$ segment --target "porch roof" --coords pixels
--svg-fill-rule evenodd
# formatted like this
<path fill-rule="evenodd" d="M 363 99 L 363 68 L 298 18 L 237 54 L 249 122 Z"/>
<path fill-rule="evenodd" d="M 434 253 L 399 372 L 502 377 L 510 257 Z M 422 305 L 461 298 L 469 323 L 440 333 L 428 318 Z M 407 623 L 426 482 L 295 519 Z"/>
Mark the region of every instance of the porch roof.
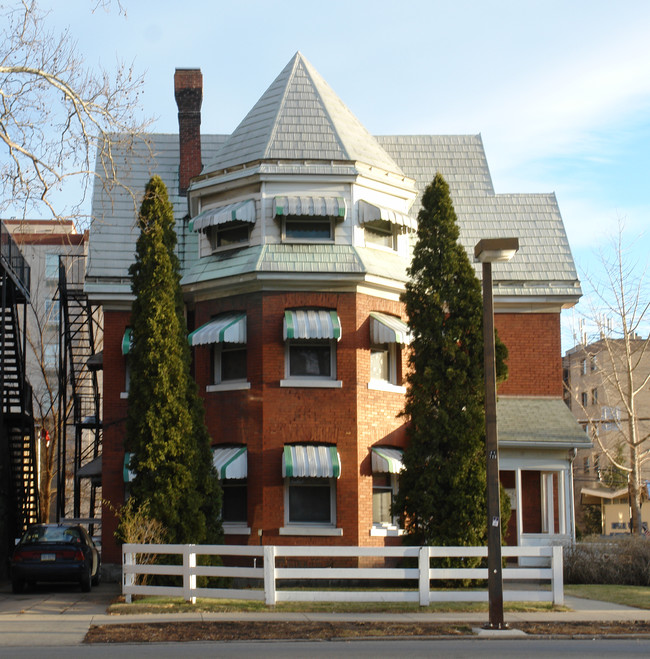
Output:
<path fill-rule="evenodd" d="M 499 441 L 499 447 L 538 448 L 588 448 L 592 446 L 592 442 L 573 416 L 561 398 L 529 397 L 512 397 L 500 396 L 497 405 L 497 417 Z"/>

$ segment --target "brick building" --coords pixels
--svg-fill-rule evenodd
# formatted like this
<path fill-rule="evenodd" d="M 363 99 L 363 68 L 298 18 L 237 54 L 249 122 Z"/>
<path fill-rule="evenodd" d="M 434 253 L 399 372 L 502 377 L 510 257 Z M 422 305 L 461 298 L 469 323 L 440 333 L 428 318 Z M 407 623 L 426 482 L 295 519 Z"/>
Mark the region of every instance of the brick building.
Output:
<path fill-rule="evenodd" d="M 518 235 L 521 249 L 512 262 L 495 267 L 495 306 L 497 331 L 510 350 L 510 377 L 500 390 L 499 411 L 502 478 L 514 501 L 509 540 L 514 543 L 564 541 L 574 536 L 571 462 L 575 448 L 589 442 L 562 402 L 560 311 L 575 304 L 581 292 L 555 195 L 495 195 L 480 136 L 371 136 L 303 56 L 297 53 L 231 135 L 200 135 L 202 78 L 199 70 L 176 70 L 174 85 L 179 112 L 179 135 L 150 135 L 148 143 L 118 162 L 125 180 L 138 191 L 155 172 L 166 182 L 176 213 L 183 286 L 194 361 L 194 374 L 205 402 L 207 421 L 224 490 L 223 518 L 228 543 L 373 545 L 399 542 L 400 530 L 390 515 L 390 498 L 398 486 L 401 452 L 406 443 L 403 375 L 409 336 L 400 295 L 404 288 L 421 192 L 439 170 L 449 183 L 460 224 L 462 242 L 470 255 L 479 238 Z M 132 199 L 95 187 L 86 292 L 105 309 L 103 496 L 117 505 L 122 501 L 129 475 L 124 448 L 131 294 L 127 270 L 133 259 L 136 234 Z M 116 522 L 104 509 L 104 561 L 120 561 L 112 537 Z"/>
<path fill-rule="evenodd" d="M 628 357 L 624 340 L 605 336 L 596 341 L 577 344 L 564 355 L 565 402 L 577 420 L 593 440 L 593 446 L 579 449 L 574 465 L 576 519 L 578 528 L 584 528 L 584 505 L 595 505 L 600 508 L 602 533 L 609 535 L 629 534 L 631 517 L 626 473 L 614 470 L 605 450 L 625 466 L 630 467 L 628 439 L 630 435 L 630 385 L 635 391 L 633 420 L 638 438 L 642 440 L 637 450 L 640 457 L 639 481 L 646 494 L 650 495 L 650 462 L 642 457 L 650 444 L 650 387 L 645 383 L 650 376 L 650 354 L 647 350 L 648 340 L 637 335 L 630 335 Z M 642 523 L 650 527 L 650 501 L 646 500 L 642 506 Z M 627 358 L 633 366 L 631 384 L 628 379 Z"/>

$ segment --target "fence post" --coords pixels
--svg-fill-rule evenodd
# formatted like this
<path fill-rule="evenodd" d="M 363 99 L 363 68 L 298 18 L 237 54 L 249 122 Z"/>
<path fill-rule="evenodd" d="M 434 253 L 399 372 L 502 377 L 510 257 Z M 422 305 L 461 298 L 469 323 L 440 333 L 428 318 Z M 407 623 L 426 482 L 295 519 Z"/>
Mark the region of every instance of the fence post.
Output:
<path fill-rule="evenodd" d="M 124 567 L 127 566 L 135 565 L 135 554 L 131 552 L 128 552 L 123 549 L 122 556 L 123 568 L 122 572 L 122 591 L 125 596 L 125 602 L 130 604 L 132 601 L 132 593 L 125 593 L 126 588 L 134 585 L 135 581 L 135 575 L 132 573 L 127 573 L 124 571 Z"/>
<path fill-rule="evenodd" d="M 563 546 L 553 546 L 551 559 L 552 563 L 552 579 L 553 601 L 554 605 L 564 605 L 563 570 Z"/>
<path fill-rule="evenodd" d="M 194 595 L 196 587 L 196 576 L 193 569 L 196 567 L 196 553 L 192 550 L 196 545 L 191 544 L 183 546 L 183 594 L 185 601 L 194 604 L 196 603 L 196 596 Z"/>
<path fill-rule="evenodd" d="M 276 605 L 276 581 L 275 577 L 276 573 L 275 565 L 276 547 L 267 545 L 268 546 L 264 546 L 264 581 L 265 601 L 266 605 Z"/>
<path fill-rule="evenodd" d="M 419 600 L 420 606 L 428 606 L 430 603 L 430 581 L 429 576 L 430 564 L 429 547 L 425 546 L 420 547 L 418 559 L 419 577 Z"/>

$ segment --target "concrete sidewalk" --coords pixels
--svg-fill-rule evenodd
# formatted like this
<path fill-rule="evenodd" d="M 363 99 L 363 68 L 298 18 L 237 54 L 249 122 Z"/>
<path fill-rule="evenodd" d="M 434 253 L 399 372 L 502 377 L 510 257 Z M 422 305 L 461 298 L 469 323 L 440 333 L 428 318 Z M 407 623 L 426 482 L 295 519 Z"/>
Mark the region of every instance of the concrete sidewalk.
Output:
<path fill-rule="evenodd" d="M 310 613 L 258 612 L 110 615 L 105 613 L 107 606 L 120 592 L 119 584 L 103 584 L 88 593 L 79 593 L 76 586 L 39 587 L 36 591 L 19 595 L 11 594 L 9 586 L 2 583 L 0 587 L 0 644 L 3 648 L 21 646 L 39 647 L 76 645 L 82 643 L 90 625 L 123 624 L 143 622 L 202 621 L 335 621 L 424 622 L 467 623 L 478 628 L 487 622 L 487 613 L 438 612 L 434 613 Z M 565 604 L 573 610 L 565 612 L 505 612 L 505 621 L 514 627 L 519 622 L 583 622 L 650 621 L 650 611 L 603 602 L 567 597 Z"/>

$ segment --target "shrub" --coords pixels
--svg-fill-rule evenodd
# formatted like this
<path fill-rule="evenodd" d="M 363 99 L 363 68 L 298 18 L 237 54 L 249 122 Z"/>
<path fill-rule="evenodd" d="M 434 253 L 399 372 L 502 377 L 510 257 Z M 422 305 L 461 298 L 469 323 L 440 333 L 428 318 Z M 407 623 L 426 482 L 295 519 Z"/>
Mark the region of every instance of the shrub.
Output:
<path fill-rule="evenodd" d="M 589 539 L 564 549 L 564 583 L 570 583 L 650 586 L 650 539 L 637 536 L 604 539 L 599 537 Z"/>

